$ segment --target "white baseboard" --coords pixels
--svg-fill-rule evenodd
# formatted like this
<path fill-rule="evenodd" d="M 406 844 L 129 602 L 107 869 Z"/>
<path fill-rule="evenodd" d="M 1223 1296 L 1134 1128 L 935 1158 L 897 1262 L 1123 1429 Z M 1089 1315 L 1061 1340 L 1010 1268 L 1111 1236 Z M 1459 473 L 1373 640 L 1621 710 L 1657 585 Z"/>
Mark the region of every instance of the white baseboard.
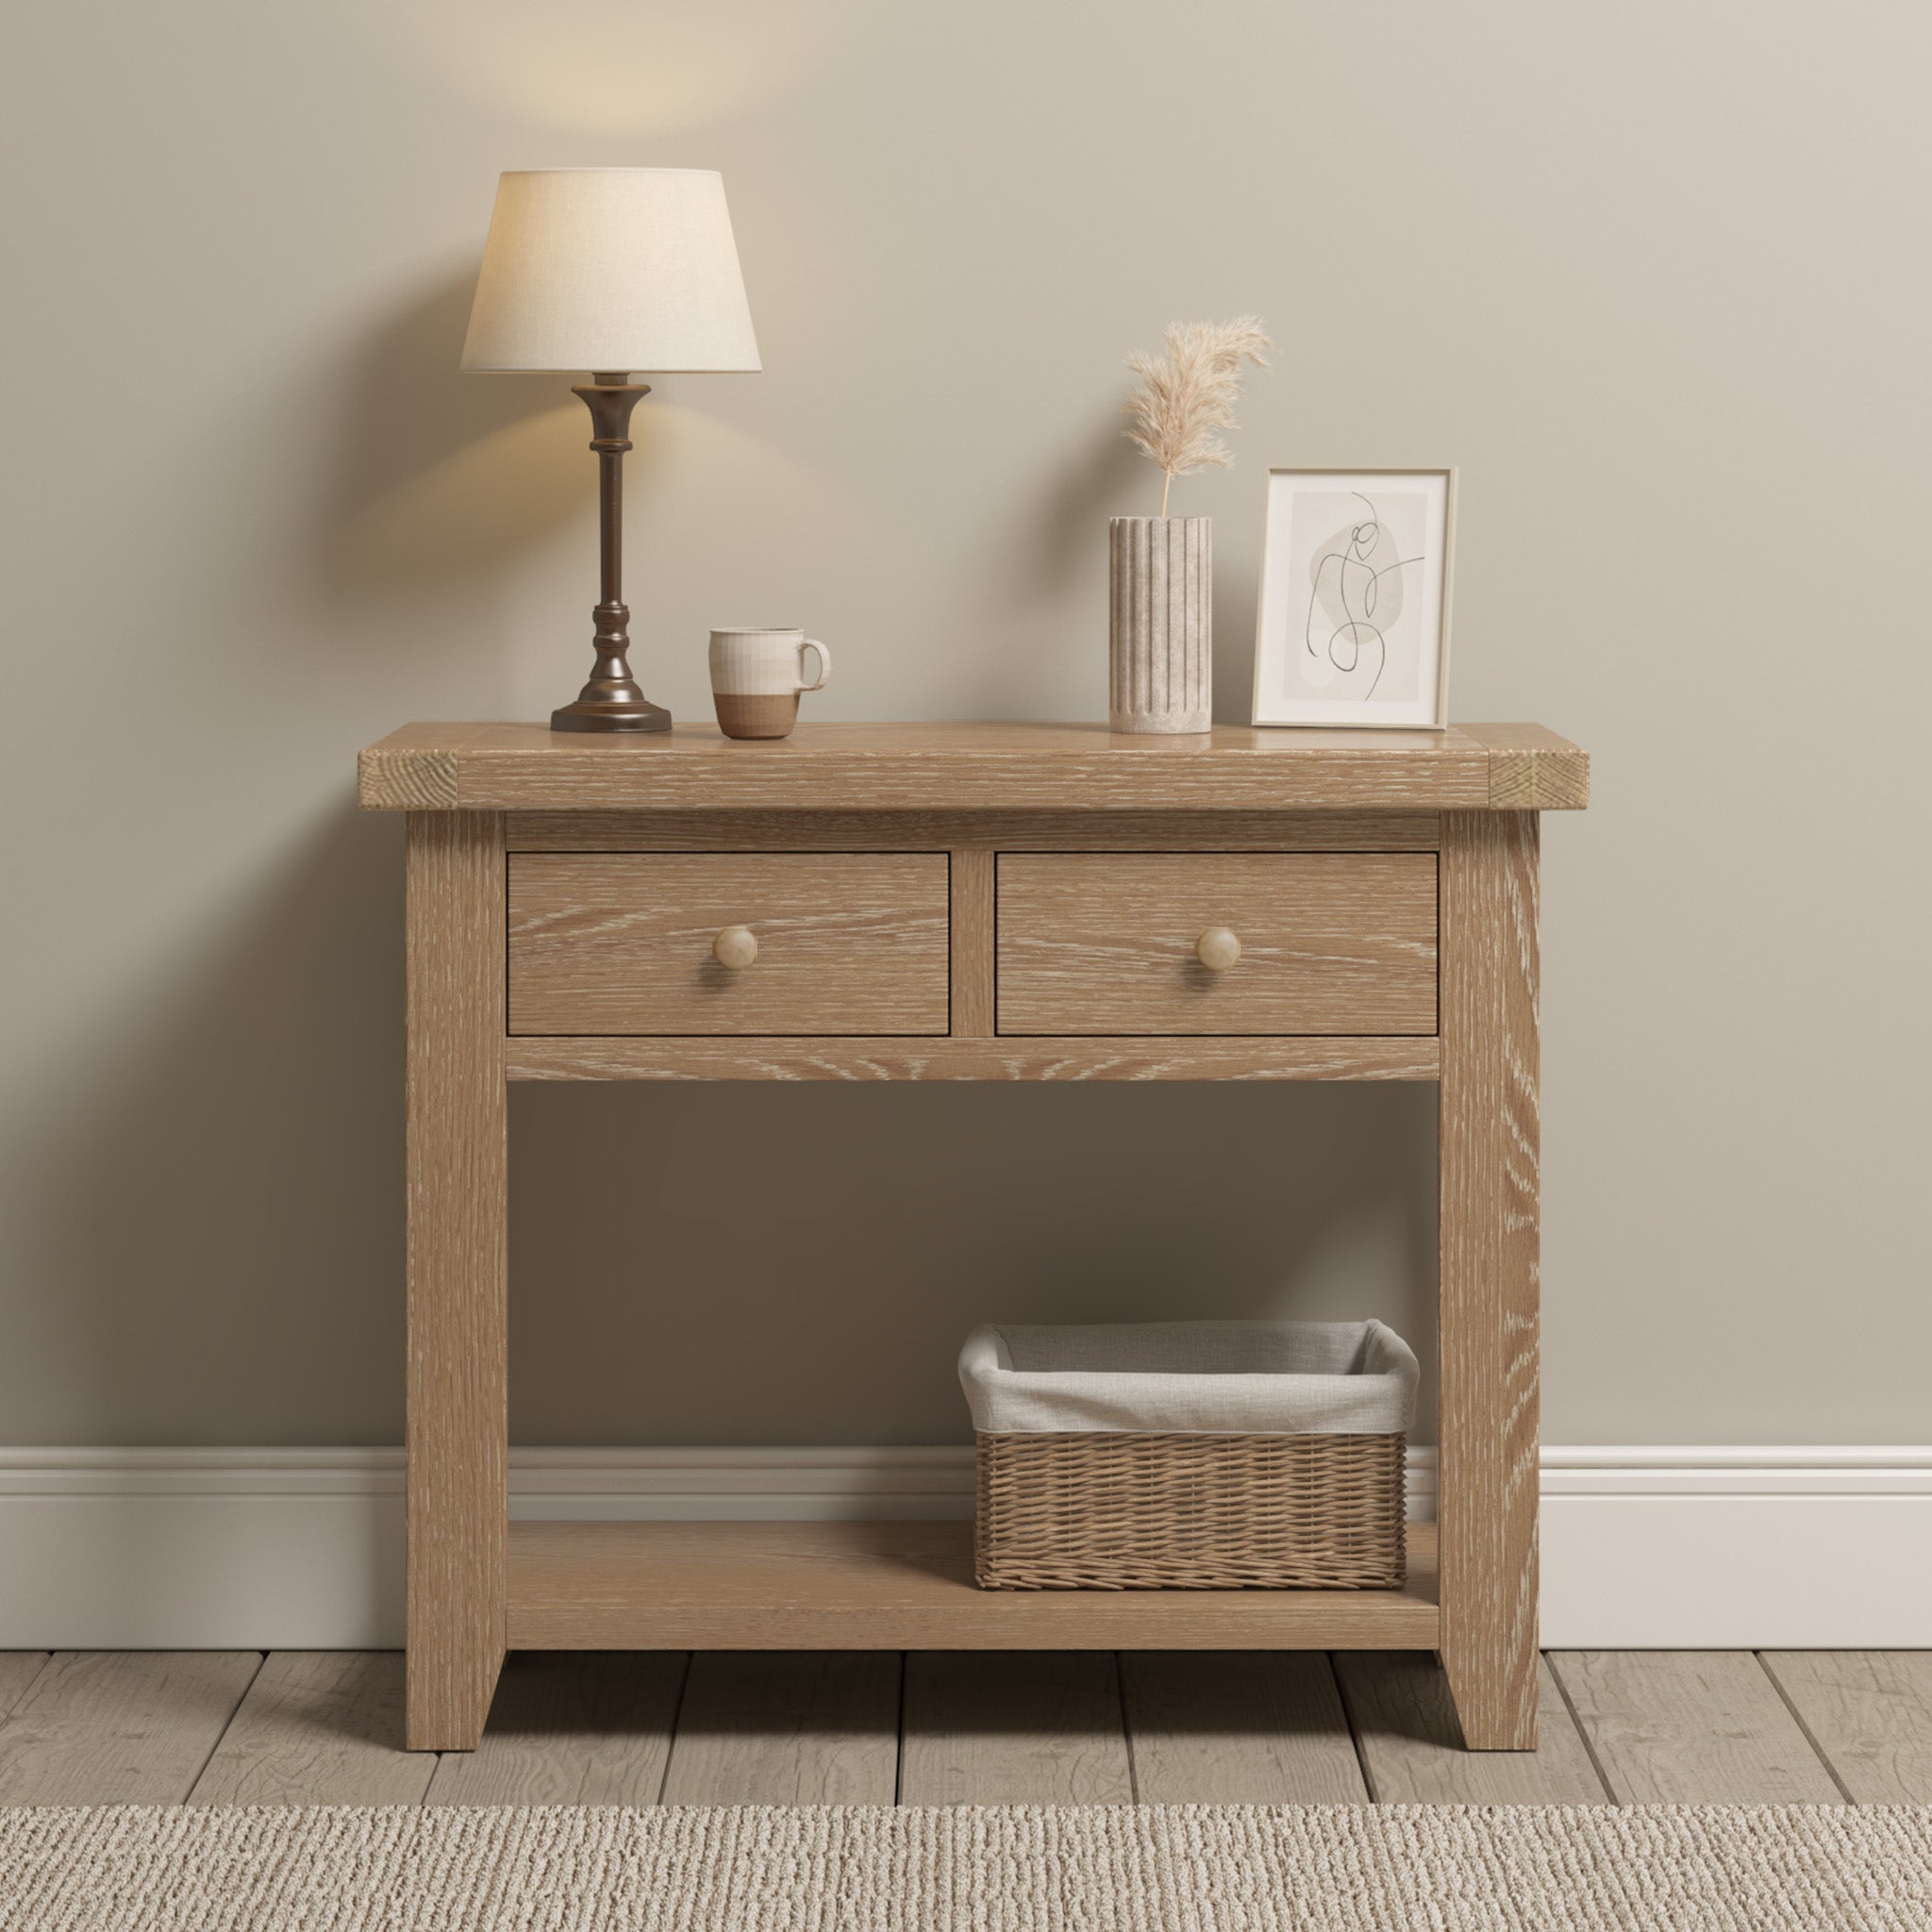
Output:
<path fill-rule="evenodd" d="M 1541 1630 L 1546 1648 L 1703 1648 L 1878 1649 L 1932 1647 L 1932 1447 L 1544 1448 L 1541 1479 Z"/>
<path fill-rule="evenodd" d="M 175 1450 L 0 1449 L 0 1648 L 353 1648 L 395 1646 L 402 1638 L 402 1464 L 396 1450 Z M 1867 1648 L 1932 1646 L 1932 1448 L 1544 1448 L 1541 1460 L 1542 1640 L 1550 1648 Z M 523 1518 L 747 1519 L 967 1518 L 972 1510 L 972 1451 L 958 1448 L 779 1449 L 515 1450 L 511 1458 L 512 1515 Z M 1433 1514 L 1434 1452 L 1411 1453 L 1411 1513 Z"/>

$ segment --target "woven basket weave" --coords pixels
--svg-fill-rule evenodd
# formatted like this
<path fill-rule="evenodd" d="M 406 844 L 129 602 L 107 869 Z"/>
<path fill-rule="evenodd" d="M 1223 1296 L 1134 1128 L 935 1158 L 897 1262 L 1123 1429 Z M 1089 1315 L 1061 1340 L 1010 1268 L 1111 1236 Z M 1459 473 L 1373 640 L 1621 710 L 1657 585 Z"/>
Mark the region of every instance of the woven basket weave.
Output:
<path fill-rule="evenodd" d="M 975 1575 L 988 1589 L 1362 1589 L 1400 1587 L 1406 1579 L 1405 1434 L 979 1433 L 976 1437 Z"/>

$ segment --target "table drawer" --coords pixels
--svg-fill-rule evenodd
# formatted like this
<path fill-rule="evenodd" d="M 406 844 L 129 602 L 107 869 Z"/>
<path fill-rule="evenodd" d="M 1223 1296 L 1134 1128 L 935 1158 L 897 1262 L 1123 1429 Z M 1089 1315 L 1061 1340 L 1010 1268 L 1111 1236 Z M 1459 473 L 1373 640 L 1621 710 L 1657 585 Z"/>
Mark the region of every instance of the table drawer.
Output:
<path fill-rule="evenodd" d="M 997 862 L 997 1009 L 999 1032 L 1019 1035 L 1429 1035 L 1437 1030 L 1437 859 L 1434 854 L 1000 854 Z M 1195 948 L 1204 930 L 1225 926 L 1241 943 L 1239 959 L 1222 972 L 1202 965 Z"/>
<path fill-rule="evenodd" d="M 949 861 L 945 854 L 514 854 L 508 857 L 508 1030 L 518 1035 L 937 1035 L 948 1031 Z M 746 926 L 757 942 L 756 959 L 737 969 L 722 964 L 712 949 L 722 928 Z"/>

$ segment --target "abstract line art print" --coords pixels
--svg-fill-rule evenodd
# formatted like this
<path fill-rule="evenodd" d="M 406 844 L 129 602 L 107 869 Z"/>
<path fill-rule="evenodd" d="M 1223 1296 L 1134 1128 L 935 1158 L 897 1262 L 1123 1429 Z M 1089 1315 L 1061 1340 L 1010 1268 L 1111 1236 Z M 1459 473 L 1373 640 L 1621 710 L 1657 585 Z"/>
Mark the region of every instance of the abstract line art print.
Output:
<path fill-rule="evenodd" d="M 1445 471 L 1350 474 L 1271 471 L 1253 719 L 1260 724 L 1377 724 L 1433 727 L 1444 722 L 1448 544 L 1452 532 L 1453 474 Z"/>
<path fill-rule="evenodd" d="M 1300 671 L 1310 687 L 1370 700 L 1389 674 L 1391 633 L 1404 673 L 1412 671 L 1415 655 L 1403 615 L 1415 610 L 1418 599 L 1405 599 L 1404 573 L 1416 574 L 1424 562 L 1421 499 L 1416 493 L 1386 494 L 1383 505 L 1356 491 L 1331 513 L 1332 533 L 1320 541 L 1307 566 Z M 1415 525 L 1407 541 L 1397 539 L 1391 522 Z"/>

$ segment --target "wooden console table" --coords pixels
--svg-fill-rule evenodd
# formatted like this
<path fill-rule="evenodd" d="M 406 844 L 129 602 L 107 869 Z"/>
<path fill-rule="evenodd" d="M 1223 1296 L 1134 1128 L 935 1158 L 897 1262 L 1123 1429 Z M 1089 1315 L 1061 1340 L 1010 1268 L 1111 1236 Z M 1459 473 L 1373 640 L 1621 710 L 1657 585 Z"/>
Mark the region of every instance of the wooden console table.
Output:
<path fill-rule="evenodd" d="M 361 754 L 361 804 L 408 813 L 408 1744 L 418 1750 L 475 1746 L 507 1648 L 1419 1648 L 1439 1650 L 1472 1748 L 1531 1749 L 1537 1722 L 1538 1292 L 1537 814 L 1587 804 L 1587 755 L 1536 725 L 1461 725 L 1442 734 L 1219 730 L 1192 738 L 1111 737 L 1104 726 L 806 724 L 784 742 L 730 742 L 707 726 L 625 741 L 511 724 L 408 726 Z M 1440 1083 L 1440 1521 L 1412 1529 L 1410 1583 L 1401 1591 L 987 1592 L 974 1587 L 966 1524 L 509 1524 L 507 1504 L 507 1082 L 519 1079 L 1427 1079 Z"/>

